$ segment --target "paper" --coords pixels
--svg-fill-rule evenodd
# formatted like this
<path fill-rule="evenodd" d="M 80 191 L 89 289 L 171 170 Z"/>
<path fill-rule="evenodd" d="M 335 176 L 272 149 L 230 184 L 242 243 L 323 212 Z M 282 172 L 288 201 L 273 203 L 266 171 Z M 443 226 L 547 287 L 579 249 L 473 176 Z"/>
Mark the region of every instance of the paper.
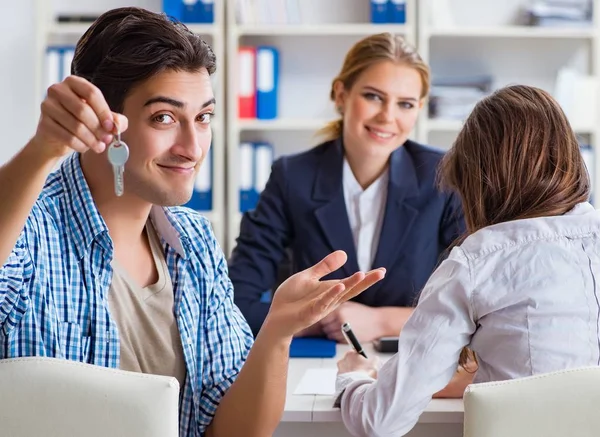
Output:
<path fill-rule="evenodd" d="M 335 395 L 335 385 L 337 373 L 337 368 L 314 368 L 312 369 L 307 369 L 297 386 L 294 392 L 295 395 Z"/>

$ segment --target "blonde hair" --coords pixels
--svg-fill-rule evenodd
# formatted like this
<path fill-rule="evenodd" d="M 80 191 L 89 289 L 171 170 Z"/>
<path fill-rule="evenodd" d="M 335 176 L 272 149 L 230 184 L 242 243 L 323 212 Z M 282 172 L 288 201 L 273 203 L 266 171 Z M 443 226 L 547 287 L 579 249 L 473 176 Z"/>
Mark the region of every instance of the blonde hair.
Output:
<path fill-rule="evenodd" d="M 333 79 L 330 94 L 330 100 L 335 101 L 335 93 L 334 88 L 337 81 L 341 82 L 346 90 L 350 90 L 360 75 L 367 69 L 378 62 L 389 61 L 407 66 L 416 70 L 421 78 L 422 86 L 420 98 L 428 96 L 430 85 L 430 69 L 420 56 L 414 47 L 407 43 L 402 37 L 386 32 L 368 36 L 357 42 L 347 53 L 340 73 Z M 330 140 L 341 137 L 344 119 L 340 118 L 329 123 L 318 131 L 318 135 Z"/>

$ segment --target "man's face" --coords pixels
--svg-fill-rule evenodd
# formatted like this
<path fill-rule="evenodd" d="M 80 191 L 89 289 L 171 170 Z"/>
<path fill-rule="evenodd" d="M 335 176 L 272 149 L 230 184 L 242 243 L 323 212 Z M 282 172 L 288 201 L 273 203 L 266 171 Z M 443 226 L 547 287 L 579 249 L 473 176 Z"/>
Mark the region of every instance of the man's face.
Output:
<path fill-rule="evenodd" d="M 126 191 L 152 204 L 163 206 L 181 205 L 187 202 L 192 194 L 195 178 L 211 144 L 212 135 L 210 121 L 213 114 L 215 103 L 210 77 L 205 68 L 197 72 L 166 71 L 152 77 L 134 88 L 125 99 L 123 113 L 128 118 L 129 126 L 122 138 L 130 148 L 130 156 L 126 165 L 125 178 Z"/>

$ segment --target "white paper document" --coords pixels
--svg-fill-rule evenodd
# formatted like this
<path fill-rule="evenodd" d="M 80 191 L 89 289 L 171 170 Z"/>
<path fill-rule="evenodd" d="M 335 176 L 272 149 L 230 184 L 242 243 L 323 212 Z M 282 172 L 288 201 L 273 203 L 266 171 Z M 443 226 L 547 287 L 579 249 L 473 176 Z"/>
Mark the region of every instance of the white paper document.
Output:
<path fill-rule="evenodd" d="M 295 395 L 334 395 L 335 391 L 335 385 L 337 373 L 337 368 L 312 368 L 306 370 L 303 376 L 297 386 L 294 392 Z"/>

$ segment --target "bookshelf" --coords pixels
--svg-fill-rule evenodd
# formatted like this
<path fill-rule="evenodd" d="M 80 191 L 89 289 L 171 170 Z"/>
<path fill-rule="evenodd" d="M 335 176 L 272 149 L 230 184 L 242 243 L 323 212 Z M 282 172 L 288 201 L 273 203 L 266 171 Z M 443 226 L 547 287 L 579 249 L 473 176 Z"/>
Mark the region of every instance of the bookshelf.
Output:
<path fill-rule="evenodd" d="M 218 116 L 213 121 L 213 210 L 204 213 L 211 221 L 220 244 L 228 256 L 234 246 L 239 230 L 239 184 L 240 166 L 238 150 L 240 142 L 266 142 L 274 145 L 274 157 L 304 151 L 322 141 L 315 134 L 323 125 L 337 117 L 329 97 L 330 82 L 338 72 L 348 48 L 362 37 L 384 31 L 402 35 L 417 48 L 424 59 L 431 67 L 433 78 L 487 75 L 492 77 L 492 89 L 512 83 L 527 83 L 555 92 L 558 72 L 562 67 L 570 67 L 579 73 L 600 81 L 600 20 L 596 4 L 591 27 L 535 27 L 523 25 L 522 10 L 530 0 L 446 0 L 448 15 L 433 21 L 444 0 L 406 0 L 406 23 L 370 23 L 370 0 L 298 0 L 300 17 L 272 20 L 290 0 L 271 3 L 267 0 L 253 0 L 255 5 L 270 5 L 279 12 L 271 13 L 271 21 L 267 23 L 256 14 L 253 19 L 238 22 L 238 0 L 215 0 L 215 22 L 211 24 L 189 24 L 191 30 L 204 36 L 217 55 L 218 65 L 214 80 Z M 273 45 L 279 54 L 278 117 L 270 120 L 238 119 L 238 50 L 240 46 Z M 159 11 L 163 0 L 102 0 L 96 3 L 92 0 L 36 0 L 36 71 L 39 107 L 45 84 L 44 55 L 48 44 L 74 43 L 88 26 L 84 24 L 58 24 L 53 21 L 57 9 L 79 13 L 101 11 L 128 4 Z M 431 118 L 426 104 L 411 138 L 426 144 L 448 148 L 459 131 L 464 118 Z M 594 152 L 600 145 L 600 111 L 593 119 L 571 118 L 571 123 L 583 143 L 590 144 Z M 592 166 L 595 193 L 600 193 L 600 165 L 595 161 Z M 594 99 L 600 103 L 600 94 Z"/>
<path fill-rule="evenodd" d="M 407 0 L 405 24 L 370 23 L 370 2 L 366 0 L 298 0 L 301 7 L 301 19 L 293 24 L 250 22 L 238 23 L 236 15 L 236 0 L 228 0 L 226 15 L 227 39 L 226 55 L 227 71 L 227 161 L 226 165 L 227 183 L 227 255 L 233 248 L 238 235 L 241 216 L 239 209 L 239 184 L 240 165 L 237 152 L 240 142 L 266 142 L 273 145 L 275 159 L 281 155 L 305 151 L 322 141 L 315 134 L 324 125 L 337 117 L 333 103 L 328 99 L 331 82 L 341 68 L 346 51 L 358 40 L 371 34 L 387 31 L 402 35 L 411 43 L 416 44 L 417 29 L 416 0 Z M 243 46 L 254 46 L 269 45 L 277 47 L 279 55 L 278 117 L 272 120 L 238 119 L 238 47 Z"/>
<path fill-rule="evenodd" d="M 433 82 L 441 78 L 475 77 L 489 75 L 492 79 L 492 90 L 514 83 L 528 84 L 545 89 L 558 98 L 557 81 L 559 70 L 567 67 L 600 82 L 600 23 L 597 1 L 593 6 L 593 16 L 589 26 L 577 26 L 561 25 L 550 27 L 527 26 L 523 12 L 525 7 L 532 3 L 527 0 L 505 0 L 501 2 L 494 0 L 419 0 L 417 35 L 419 52 L 431 67 Z M 448 149 L 461 128 L 463 119 L 431 118 L 426 104 L 418 122 L 417 137 L 421 142 Z M 592 145 L 592 156 L 598 156 L 597 150 L 600 145 L 599 107 L 596 105 L 596 116 L 592 118 L 579 116 L 570 117 L 571 124 L 583 143 Z M 600 193 L 599 164 L 595 158 L 591 163 L 590 171 L 593 182 L 593 192 Z M 449 12 L 440 17 L 435 15 L 440 9 Z M 591 99 L 600 103 L 600 95 L 593 95 Z M 445 3 L 446 8 L 439 8 L 440 3 Z"/>
<path fill-rule="evenodd" d="M 225 0 L 214 0 L 214 23 L 205 24 L 193 23 L 186 24 L 190 30 L 202 36 L 213 49 L 218 61 L 217 69 L 212 79 L 217 103 L 216 115 L 211 122 L 213 131 L 212 154 L 212 210 L 200 212 L 210 220 L 216 237 L 223 249 L 226 243 L 225 236 L 226 231 L 225 208 L 225 131 L 225 92 L 224 88 L 226 71 L 224 63 L 225 37 Z M 37 80 L 36 88 L 40 90 L 37 94 L 36 108 L 38 111 L 47 87 L 47 72 L 45 63 L 47 46 L 57 46 L 74 45 L 90 25 L 85 23 L 58 23 L 55 18 L 57 12 L 47 0 L 35 0 L 36 20 L 36 76 Z M 118 4 L 103 3 L 99 7 L 90 1 L 81 3 L 74 0 L 62 0 L 61 4 L 57 6 L 63 13 L 65 9 L 77 13 L 99 14 L 114 7 L 135 5 L 159 12 L 161 11 L 161 2 L 154 0 L 139 0 L 135 2 L 128 2 L 122 1 Z"/>

